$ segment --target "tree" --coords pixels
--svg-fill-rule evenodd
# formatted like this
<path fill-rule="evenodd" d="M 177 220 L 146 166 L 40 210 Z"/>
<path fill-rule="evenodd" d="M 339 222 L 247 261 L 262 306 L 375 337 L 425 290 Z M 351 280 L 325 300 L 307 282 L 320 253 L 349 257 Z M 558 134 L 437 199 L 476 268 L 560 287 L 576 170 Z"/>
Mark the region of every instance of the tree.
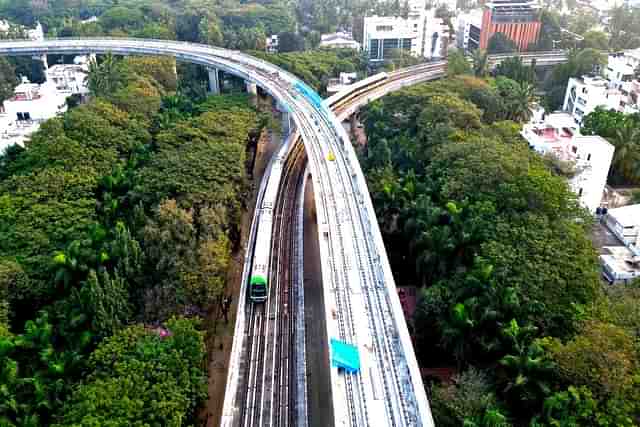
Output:
<path fill-rule="evenodd" d="M 278 34 L 278 50 L 283 53 L 290 52 L 300 51 L 304 50 L 304 38 L 300 35 L 293 32 L 283 32 Z"/>
<path fill-rule="evenodd" d="M 598 24 L 598 19 L 596 15 L 590 11 L 586 12 L 579 10 L 570 15 L 568 24 L 569 30 L 575 33 L 579 34 L 584 35 L 588 32 L 595 26 Z"/>
<path fill-rule="evenodd" d="M 162 91 L 169 92 L 175 92 L 178 86 L 176 70 L 176 62 L 174 58 L 160 57 L 129 57 L 124 60 L 124 64 L 127 74 L 140 75 L 153 78 L 152 82 L 159 84 Z"/>
<path fill-rule="evenodd" d="M 528 47 L 529 50 L 535 50 L 546 51 L 554 49 L 557 47 L 555 41 L 561 40 L 562 36 L 560 24 L 560 16 L 558 12 L 552 8 L 546 8 L 541 11 L 540 16 L 541 28 L 539 34 L 539 39 L 537 43 Z"/>
<path fill-rule="evenodd" d="M 609 38 L 607 34 L 601 31 L 590 30 L 583 34 L 584 38 L 583 44 L 584 48 L 590 48 L 604 51 L 608 50 L 609 44 Z"/>
<path fill-rule="evenodd" d="M 435 422 L 440 426 L 476 426 L 487 425 L 484 421 L 488 415 L 500 409 L 489 378 L 479 370 L 472 367 L 452 379 L 452 383 L 445 385 L 433 386 L 430 402 Z M 503 427 L 507 425 L 505 417 L 502 413 Z"/>
<path fill-rule="evenodd" d="M 516 86 L 516 90 L 511 94 L 513 101 L 509 105 L 511 108 L 511 119 L 517 122 L 525 122 L 529 120 L 533 114 L 531 108 L 536 99 L 534 92 L 535 89 L 533 85 L 527 82 L 522 82 Z"/>
<path fill-rule="evenodd" d="M 618 179 L 622 178 L 626 182 L 636 183 L 640 181 L 640 129 L 638 129 L 637 124 L 627 119 L 622 127 L 615 130 L 615 136 L 611 141 L 615 147 L 614 156 L 612 162 L 612 168 L 609 175 Z"/>
<path fill-rule="evenodd" d="M 507 53 L 516 52 L 518 49 L 516 43 L 504 34 L 499 32 L 497 32 L 489 38 L 487 50 L 489 54 Z"/>
<path fill-rule="evenodd" d="M 134 7 L 117 6 L 108 10 L 100 16 L 100 23 L 103 28 L 108 31 L 119 29 L 126 29 L 138 26 L 143 22 L 144 18 L 140 10 Z"/>
<path fill-rule="evenodd" d="M 533 66 L 528 66 L 524 65 L 520 57 L 510 57 L 502 60 L 495 68 L 495 74 L 499 76 L 503 76 L 521 83 L 525 83 L 534 84 L 536 79 L 535 70 Z"/>
<path fill-rule="evenodd" d="M 15 68 L 8 62 L 6 58 L 0 58 L 0 103 L 9 98 L 13 95 L 13 91 L 16 85 L 17 86 L 19 82 L 16 76 L 15 72 Z"/>
<path fill-rule="evenodd" d="M 620 112 L 598 108 L 584 118 L 583 132 L 587 135 L 599 135 L 611 142 L 615 147 L 614 155 L 611 168 L 609 172 L 609 178 L 616 183 L 633 183 L 640 182 L 640 168 L 638 164 L 640 157 L 640 134 L 638 130 L 640 118 L 637 114 L 631 115 L 626 115 Z"/>
<path fill-rule="evenodd" d="M 521 327 L 516 320 L 512 319 L 507 326 L 503 328 L 502 332 L 509 340 L 513 348 L 509 354 L 501 358 L 499 362 L 508 373 L 508 380 L 504 389 L 505 394 L 509 400 L 515 401 L 514 406 L 531 412 L 550 394 L 549 375 L 553 369 L 553 365 L 546 355 L 539 342 L 531 340 L 538 329 L 530 325 Z"/>
<path fill-rule="evenodd" d="M 121 62 L 110 53 L 106 55 L 101 63 L 93 61 L 89 64 L 88 87 L 92 94 L 97 97 L 107 97 L 112 94 L 124 84 L 124 71 Z"/>
<path fill-rule="evenodd" d="M 599 51 L 592 49 L 585 49 L 581 50 L 573 50 L 569 52 L 567 63 L 561 64 L 554 68 L 551 78 L 546 82 L 545 86 L 547 93 L 546 102 L 548 109 L 555 110 L 561 107 L 564 97 L 568 81 L 570 77 L 576 77 L 593 72 L 596 66 L 600 66 L 606 63 L 606 59 Z"/>
<path fill-rule="evenodd" d="M 480 49 L 476 49 L 473 53 L 473 63 L 474 75 L 477 77 L 485 77 L 488 75 L 489 71 L 488 56 L 486 51 Z"/>
<path fill-rule="evenodd" d="M 582 330 L 576 337 L 564 343 L 556 339 L 548 340 L 545 345 L 551 357 L 558 367 L 560 375 L 570 384 L 588 387 L 598 398 L 602 398 L 614 396 L 621 397 L 631 392 L 635 384 L 634 376 L 638 368 L 638 360 L 636 354 L 634 337 L 622 328 L 614 325 L 593 320 L 584 322 Z"/>
<path fill-rule="evenodd" d="M 447 61 L 447 76 L 450 77 L 457 76 L 463 74 L 471 74 L 471 68 L 463 52 L 457 50 L 448 54 Z"/>
<path fill-rule="evenodd" d="M 93 353 L 90 360 L 91 372 L 85 382 L 77 388 L 63 409 L 62 421 L 55 426 L 89 425 L 145 425 L 160 424 L 179 425 L 195 422 L 197 405 L 206 397 L 206 377 L 204 369 L 205 349 L 203 335 L 198 329 L 198 321 L 184 319 L 170 319 L 165 327 L 154 330 L 145 329 L 142 325 L 130 326 L 104 341 Z"/>

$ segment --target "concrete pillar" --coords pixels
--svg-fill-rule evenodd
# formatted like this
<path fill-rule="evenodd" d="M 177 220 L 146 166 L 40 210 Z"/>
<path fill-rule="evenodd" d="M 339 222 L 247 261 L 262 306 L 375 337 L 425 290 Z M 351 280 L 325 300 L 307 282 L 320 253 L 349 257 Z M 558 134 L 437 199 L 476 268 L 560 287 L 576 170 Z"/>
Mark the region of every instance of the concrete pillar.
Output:
<path fill-rule="evenodd" d="M 251 99 L 251 103 L 254 107 L 258 107 L 257 88 L 257 84 L 249 81 L 245 81 L 246 89 L 247 93 L 249 94 Z"/>
<path fill-rule="evenodd" d="M 215 68 L 208 68 L 209 80 L 209 93 L 215 95 L 220 94 L 220 87 L 219 74 L 217 69 Z"/>
<path fill-rule="evenodd" d="M 48 66 L 47 55 L 43 55 L 41 56 L 33 56 L 32 58 L 36 60 L 39 60 L 43 62 L 43 66 L 46 71 L 49 67 Z"/>
<path fill-rule="evenodd" d="M 248 93 L 254 96 L 257 96 L 257 84 L 249 81 L 245 81 L 247 94 Z"/>

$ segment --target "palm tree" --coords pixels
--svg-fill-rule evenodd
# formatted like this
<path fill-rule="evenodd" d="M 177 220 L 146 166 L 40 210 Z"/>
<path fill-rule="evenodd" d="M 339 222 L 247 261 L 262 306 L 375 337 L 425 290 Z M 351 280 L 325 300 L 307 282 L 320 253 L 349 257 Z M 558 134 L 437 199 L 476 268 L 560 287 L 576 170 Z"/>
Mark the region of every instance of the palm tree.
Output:
<path fill-rule="evenodd" d="M 535 89 L 533 85 L 527 82 L 522 82 L 516 86 L 513 96 L 512 110 L 510 114 L 512 120 L 520 122 L 526 122 L 532 117 L 531 105 L 535 100 L 534 89 Z"/>
<path fill-rule="evenodd" d="M 516 320 L 512 319 L 510 323 L 503 329 L 502 334 L 512 343 L 514 354 L 505 355 L 499 362 L 509 372 L 509 379 L 505 387 L 504 391 L 526 406 L 535 402 L 542 401 L 550 392 L 550 388 L 546 381 L 546 375 L 553 370 L 553 363 L 547 358 L 543 349 L 538 342 L 530 340 L 538 329 L 530 325 L 520 326 Z"/>
<path fill-rule="evenodd" d="M 97 97 L 100 96 L 108 96 L 117 90 L 122 84 L 123 77 L 122 66 L 118 60 L 110 53 L 107 53 L 101 63 L 99 65 L 94 59 L 89 65 L 89 72 L 87 78 L 87 84 L 92 94 Z"/>
<path fill-rule="evenodd" d="M 616 129 L 615 136 L 612 141 L 615 149 L 610 176 L 614 181 L 619 181 L 636 182 L 640 181 L 640 130 L 635 123 L 630 120 L 626 120 L 624 125 L 620 128 Z"/>
<path fill-rule="evenodd" d="M 481 49 L 476 49 L 473 53 L 473 65 L 474 75 L 477 77 L 487 77 L 489 70 L 488 56 L 486 51 Z"/>

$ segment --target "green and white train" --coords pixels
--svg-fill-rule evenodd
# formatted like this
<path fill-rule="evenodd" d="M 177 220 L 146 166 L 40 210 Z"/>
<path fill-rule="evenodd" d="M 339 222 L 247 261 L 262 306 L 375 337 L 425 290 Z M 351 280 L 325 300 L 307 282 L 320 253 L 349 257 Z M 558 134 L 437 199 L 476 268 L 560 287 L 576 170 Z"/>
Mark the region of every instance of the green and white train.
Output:
<path fill-rule="evenodd" d="M 271 259 L 273 218 L 276 200 L 280 183 L 285 155 L 285 151 L 284 144 L 272 164 L 267 185 L 258 214 L 259 216 L 253 255 L 249 285 L 249 296 L 252 301 L 257 303 L 267 301 L 269 292 L 269 279 Z"/>

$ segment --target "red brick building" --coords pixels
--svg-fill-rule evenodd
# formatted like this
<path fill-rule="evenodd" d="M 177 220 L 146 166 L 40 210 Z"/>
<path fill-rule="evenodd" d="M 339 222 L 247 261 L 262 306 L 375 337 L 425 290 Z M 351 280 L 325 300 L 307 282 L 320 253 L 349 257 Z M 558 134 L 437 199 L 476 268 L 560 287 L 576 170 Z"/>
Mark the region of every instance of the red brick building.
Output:
<path fill-rule="evenodd" d="M 502 33 L 515 42 L 520 51 L 526 50 L 529 45 L 538 42 L 541 25 L 539 14 L 539 6 L 527 1 L 516 2 L 509 0 L 495 0 L 486 4 L 484 9 L 482 23 L 480 39 L 480 49 L 487 49 L 489 41 L 494 34 L 498 33 Z"/>

